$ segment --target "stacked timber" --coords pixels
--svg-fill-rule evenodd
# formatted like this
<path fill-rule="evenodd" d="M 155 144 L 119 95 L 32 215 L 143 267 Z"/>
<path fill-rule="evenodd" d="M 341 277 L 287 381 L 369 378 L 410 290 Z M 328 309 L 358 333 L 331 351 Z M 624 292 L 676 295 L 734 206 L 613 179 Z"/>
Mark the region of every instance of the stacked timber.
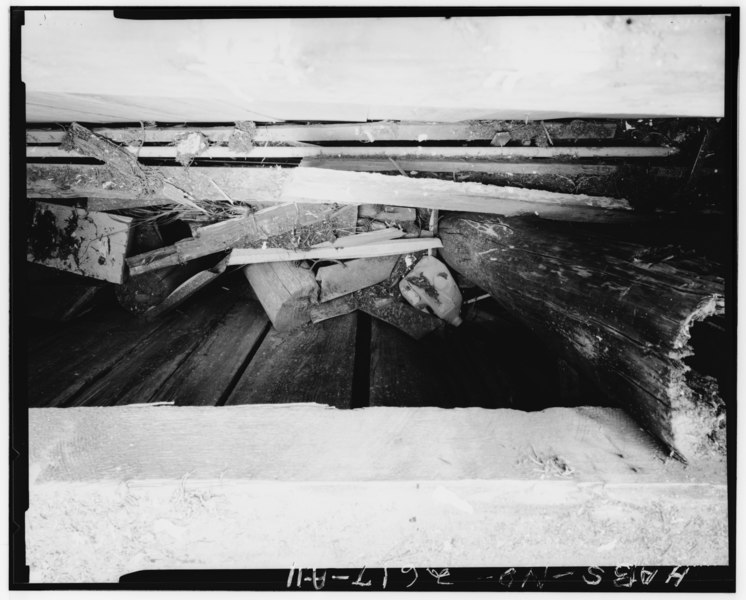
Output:
<path fill-rule="evenodd" d="M 636 415 L 639 421 L 682 457 L 724 449 L 725 409 L 713 379 L 693 373 L 685 359 L 693 352 L 688 341 L 692 324 L 724 312 L 723 281 L 701 257 L 657 256 L 654 244 L 628 239 L 618 231 L 652 224 L 665 231 L 671 209 L 716 212 L 723 206 L 702 192 L 718 173 L 708 161 L 716 137 L 712 123 L 605 120 L 473 121 L 454 123 L 379 122 L 309 125 L 237 123 L 235 127 L 104 127 L 88 129 L 73 123 L 63 131 L 28 130 L 27 196 L 35 202 L 29 240 L 29 261 L 115 284 L 120 305 L 135 313 L 157 318 L 230 270 L 241 269 L 275 328 L 283 331 L 362 311 L 395 326 L 417 340 L 446 325 L 433 314 L 440 282 L 409 277 L 406 290 L 417 292 L 409 304 L 398 286 L 427 254 L 443 258 L 444 280 L 451 281 L 449 267 L 477 300 L 486 292 L 542 336 L 566 361 Z M 189 234 L 144 245 L 135 241 L 142 224 L 152 222 L 183 222 Z M 86 157 L 103 164 L 75 164 L 65 161 Z"/>

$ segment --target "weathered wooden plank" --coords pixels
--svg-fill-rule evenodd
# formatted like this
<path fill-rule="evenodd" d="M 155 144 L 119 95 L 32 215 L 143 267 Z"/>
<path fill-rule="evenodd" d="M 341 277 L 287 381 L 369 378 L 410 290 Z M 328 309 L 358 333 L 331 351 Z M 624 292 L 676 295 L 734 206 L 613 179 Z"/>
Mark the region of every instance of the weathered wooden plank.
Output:
<path fill-rule="evenodd" d="M 258 263 L 295 261 L 311 259 L 338 260 L 396 255 L 442 247 L 440 240 L 436 238 L 411 238 L 409 239 L 400 239 L 350 246 L 329 246 L 313 248 L 302 250 L 290 250 L 273 248 L 263 249 L 247 249 L 237 248 L 232 250 L 228 260 L 228 265 L 254 264 Z"/>
<path fill-rule="evenodd" d="M 274 263 L 255 264 L 244 266 L 243 271 L 255 294 L 275 328 L 279 331 L 289 331 L 308 323 L 310 319 L 309 312 L 311 305 L 318 301 L 319 287 L 310 268 L 304 268 L 290 262 L 276 262 Z"/>
<path fill-rule="evenodd" d="M 365 142 L 388 141 L 416 141 L 441 140 L 466 141 L 491 140 L 497 132 L 523 127 L 524 122 L 488 121 L 470 121 L 450 123 L 426 122 L 404 122 L 385 121 L 360 123 L 310 124 L 306 125 L 282 124 L 254 126 L 249 136 L 251 143 L 296 142 L 328 142 L 350 140 Z M 130 145 L 137 143 L 170 143 L 193 131 L 202 133 L 212 144 L 229 144 L 237 129 L 233 127 L 197 127 L 124 127 L 120 128 L 102 127 L 93 128 L 92 131 L 113 141 Z M 615 137 L 617 122 L 581 121 L 547 121 L 543 123 L 554 139 L 607 139 Z M 28 129 L 26 133 L 26 144 L 49 144 L 60 143 L 65 136 L 65 132 L 39 129 Z"/>
<path fill-rule="evenodd" d="M 371 157 L 414 158 L 458 158 L 462 159 L 551 158 L 585 159 L 610 158 L 664 158 L 678 154 L 678 149 L 671 147 L 645 146 L 604 146 L 590 147 L 568 146 L 528 147 L 523 146 L 483 147 L 437 146 L 334 146 L 328 147 L 312 146 L 267 146 L 263 145 L 244 150 L 236 150 L 222 146 L 210 146 L 196 157 L 204 159 L 251 158 L 332 158 Z M 60 146 L 26 146 L 27 159 L 54 158 L 79 158 L 83 156 L 93 156 L 82 151 L 68 150 Z M 121 148 L 132 157 L 147 158 L 176 159 L 178 151 L 174 146 L 129 146 Z"/>
<path fill-rule="evenodd" d="M 57 269 L 115 283 L 121 283 L 124 278 L 125 257 L 128 251 L 132 219 L 124 216 L 93 212 L 42 202 L 36 202 L 29 234 L 27 260 Z"/>
<path fill-rule="evenodd" d="M 584 175 L 606 175 L 618 172 L 619 166 L 612 164 L 589 164 L 573 162 L 544 162 L 534 161 L 526 162 L 485 160 L 481 161 L 425 159 L 418 160 L 398 159 L 396 162 L 402 170 L 408 171 L 440 173 L 463 172 L 510 174 L 552 174 L 569 176 Z M 307 167 L 355 171 L 386 172 L 398 172 L 397 167 L 388 159 L 365 158 L 361 159 L 351 158 L 304 158 L 301 163 L 301 167 Z"/>
<path fill-rule="evenodd" d="M 212 328 L 205 339 L 197 348 L 169 377 L 163 385 L 149 401 L 154 402 L 171 402 L 180 406 L 194 405 L 215 406 L 224 400 L 224 395 L 228 393 L 234 379 L 240 374 L 249 355 L 261 340 L 269 326 L 269 322 L 260 305 L 254 301 L 237 301 Z"/>
<path fill-rule="evenodd" d="M 135 275 L 187 262 L 206 255 L 228 250 L 238 245 L 245 244 L 289 232 L 301 227 L 329 219 L 343 227 L 349 227 L 354 223 L 355 209 L 349 207 L 336 211 L 329 205 L 300 205 L 291 203 L 263 209 L 246 217 L 226 220 L 197 229 L 193 238 L 182 240 L 171 246 L 140 254 L 127 259 L 130 274 Z"/>
<path fill-rule="evenodd" d="M 27 92 L 29 121 L 57 122 L 71 120 L 136 123 L 141 120 L 168 122 L 230 122 L 238 120 L 442 120 L 640 115 L 723 117 L 725 16 L 721 15 L 631 15 L 602 15 L 372 19 L 256 19 L 171 21 L 167 31 L 156 21 L 114 18 L 110 11 L 67 12 L 41 11 L 29 14 L 24 31 L 23 74 Z M 94 48 L 103 48 L 116 47 L 103 64 Z M 327 41 L 338 39 L 344 30 L 343 50 Z M 280 46 L 288 53 L 266 51 Z M 660 58 L 649 60 L 654 49 Z"/>
<path fill-rule="evenodd" d="M 325 302 L 379 283 L 387 279 L 398 260 L 398 256 L 390 256 L 388 257 L 366 258 L 348 261 L 344 263 L 327 266 L 319 268 L 315 277 L 319 281 L 320 289 L 319 302 Z"/>
<path fill-rule="evenodd" d="M 376 243 L 380 243 L 404 237 L 405 232 L 400 229 L 391 227 L 387 227 L 382 229 L 346 236 L 333 241 L 332 246 L 336 248 L 349 248 Z M 319 244 L 318 247 L 322 247 L 325 245 Z"/>
<path fill-rule="evenodd" d="M 378 286 L 374 286 L 355 294 L 357 298 L 357 308 L 368 314 L 394 326 L 412 338 L 418 340 L 435 331 L 444 327 L 444 322 L 436 317 L 415 309 L 401 300 L 376 293 Z"/>
<path fill-rule="evenodd" d="M 89 384 L 104 374 L 129 354 L 134 352 L 162 327 L 169 327 L 171 322 L 145 323 L 139 322 L 116 306 L 95 310 L 84 318 L 71 323 L 36 347 L 28 349 L 28 406 L 62 406 Z"/>
<path fill-rule="evenodd" d="M 213 295 L 210 302 L 198 302 L 186 306 L 163 326 L 159 328 L 157 336 L 150 336 L 137 346 L 136 350 L 121 359 L 102 377 L 92 382 L 73 398 L 69 404 L 79 406 L 108 406 L 150 402 L 164 383 L 203 341 L 236 301 L 236 295 L 222 290 Z"/>
<path fill-rule="evenodd" d="M 696 377 L 684 360 L 694 352 L 688 344 L 692 323 L 723 313 L 723 281 L 706 259 L 693 257 L 681 265 L 676 260 L 677 251 L 663 260 L 657 246 L 616 238 L 601 231 L 578 230 L 551 223 L 528 219 L 499 220 L 485 216 L 451 215 L 441 223 L 441 235 L 444 239 L 443 256 L 450 266 L 491 294 L 604 391 L 631 410 L 641 423 L 682 456 L 725 453 L 725 405 L 713 378 Z"/>
<path fill-rule="evenodd" d="M 537 589 L 536 564 L 548 565 L 549 578 L 567 572 L 567 565 L 665 564 L 669 565 L 728 564 L 728 496 L 725 462 L 682 465 L 666 458 L 621 409 L 556 408 L 534 413 L 506 410 L 379 407 L 372 410 L 339 411 L 323 406 L 228 406 L 224 407 L 113 407 L 105 409 L 30 410 L 29 419 L 30 506 L 26 514 L 26 555 L 32 583 L 71 583 L 112 582 L 141 569 L 283 569 L 286 574 L 289 544 L 297 567 L 318 562 L 351 569 L 354 578 L 364 564 L 388 567 L 389 587 L 403 588 L 413 580 L 413 571 L 401 575 L 402 555 L 411 563 L 493 568 L 495 564 L 516 566 L 513 586 Z M 529 456 L 562 459 L 573 472 L 565 477 L 545 473 Z M 667 567 L 658 571 L 654 585 L 673 591 L 685 589 L 687 574 L 682 581 Z M 614 570 L 604 570 L 604 581 L 611 586 Z M 312 581 L 302 581 L 302 590 L 313 590 Z M 77 544 L 79 535 L 91 542 Z M 526 522 L 534 524 L 527 537 Z"/>
<path fill-rule="evenodd" d="M 285 169 L 193 167 L 187 170 L 163 167 L 159 169 L 164 177 L 179 178 L 179 185 L 196 199 L 225 201 L 224 193 L 234 200 L 243 202 L 298 203 L 383 204 L 445 210 L 465 210 L 507 215 L 538 213 L 545 218 L 601 221 L 635 219 L 635 215 L 621 213 L 630 207 L 626 200 L 597 196 L 561 193 L 475 183 L 459 183 L 434 179 L 409 178 L 372 173 L 358 173 L 316 168 Z M 27 169 L 27 186 L 31 195 L 34 189 L 47 197 L 51 195 L 78 196 L 99 195 L 100 190 L 111 183 L 109 191 L 118 198 L 128 195 L 126 184 L 113 183 L 106 175 L 85 169 L 87 177 L 82 184 L 75 183 L 75 168 L 53 169 L 45 167 L 41 169 Z"/>
<path fill-rule="evenodd" d="M 174 289 L 158 304 L 148 309 L 144 314 L 145 318 L 151 319 L 156 318 L 171 310 L 175 309 L 204 287 L 213 282 L 227 270 L 227 259 L 225 258 L 216 264 L 193 275 L 184 281 Z"/>
<path fill-rule="evenodd" d="M 442 365 L 439 357 L 428 349 L 428 344 L 421 340 L 416 340 L 381 320 L 374 318 L 371 324 L 370 387 L 369 399 L 371 406 L 429 406 L 452 407 L 461 403 L 461 390 L 452 387 L 447 376 L 449 364 Z"/>
<path fill-rule="evenodd" d="M 327 404 L 341 408 L 349 408 L 352 396 L 357 318 L 353 313 L 342 317 L 289 332 L 270 331 L 225 404 L 267 404 L 309 402 Z"/>

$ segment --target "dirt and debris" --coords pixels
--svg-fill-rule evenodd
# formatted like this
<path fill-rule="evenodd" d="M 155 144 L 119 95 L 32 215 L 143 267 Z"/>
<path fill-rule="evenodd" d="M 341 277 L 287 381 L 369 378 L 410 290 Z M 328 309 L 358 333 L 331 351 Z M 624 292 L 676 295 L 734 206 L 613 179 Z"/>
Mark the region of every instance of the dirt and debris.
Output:
<path fill-rule="evenodd" d="M 228 148 L 236 152 L 250 152 L 254 146 L 254 141 L 256 137 L 257 128 L 255 123 L 251 121 L 239 121 L 235 123 L 235 128 L 230 137 L 228 143 Z"/>
<path fill-rule="evenodd" d="M 175 138 L 173 144 L 176 149 L 176 161 L 187 168 L 194 160 L 197 157 L 210 147 L 210 143 L 206 136 L 200 132 L 195 131 L 193 132 L 187 132 Z"/>

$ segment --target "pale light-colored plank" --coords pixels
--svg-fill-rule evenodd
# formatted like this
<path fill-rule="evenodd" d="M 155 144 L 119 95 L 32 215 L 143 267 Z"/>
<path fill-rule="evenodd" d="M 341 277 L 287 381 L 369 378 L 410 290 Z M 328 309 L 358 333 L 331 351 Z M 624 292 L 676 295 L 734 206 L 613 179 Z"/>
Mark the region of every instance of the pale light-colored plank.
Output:
<path fill-rule="evenodd" d="M 228 265 L 243 265 L 270 262 L 278 262 L 297 261 L 309 259 L 340 260 L 356 258 L 364 258 L 405 254 L 433 248 L 441 248 L 442 244 L 438 238 L 413 238 L 395 240 L 348 247 L 338 247 L 332 246 L 312 248 L 305 250 L 292 250 L 272 248 L 264 249 L 245 249 L 237 248 L 231 251 L 228 260 Z"/>
<path fill-rule="evenodd" d="M 537 413 L 506 409 L 373 408 L 369 410 L 342 411 L 318 405 L 266 406 L 272 400 L 253 393 L 250 402 L 264 406 L 211 408 L 130 407 L 74 408 L 63 411 L 32 409 L 29 414 L 30 463 L 39 465 L 37 483 L 56 481 L 147 480 L 180 479 L 188 472 L 191 479 L 240 479 L 298 481 L 364 481 L 387 479 L 418 481 L 425 479 L 540 479 L 528 457 L 532 447 L 538 455 L 552 451 L 576 470 L 569 481 L 622 483 L 696 480 L 702 482 L 725 484 L 725 460 L 695 461 L 688 466 L 675 461 L 663 461 L 665 454 L 622 409 L 593 407 L 551 408 Z M 279 339 L 301 338 L 298 332 L 275 336 Z M 68 455 L 68 460 L 53 461 L 54 453 Z M 355 447 L 353 455 L 339 451 Z M 354 319 L 339 319 L 354 326 Z M 312 367 L 315 356 L 306 361 Z"/>

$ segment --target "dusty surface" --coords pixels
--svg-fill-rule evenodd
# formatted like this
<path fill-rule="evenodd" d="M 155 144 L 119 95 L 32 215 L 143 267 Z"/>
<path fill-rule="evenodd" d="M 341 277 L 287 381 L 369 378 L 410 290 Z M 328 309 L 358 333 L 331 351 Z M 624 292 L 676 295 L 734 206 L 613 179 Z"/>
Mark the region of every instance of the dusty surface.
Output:
<path fill-rule="evenodd" d="M 27 558 L 33 581 L 113 581 L 126 572 L 156 568 L 245 568 L 336 567 L 430 565 L 463 566 L 617 564 L 725 564 L 727 560 L 727 506 L 724 462 L 685 465 L 669 459 L 620 409 L 555 408 L 533 413 L 502 409 L 372 408 L 345 412 L 316 405 L 257 405 L 219 408 L 136 407 L 96 409 L 38 409 L 30 411 L 31 503 L 27 518 Z"/>

